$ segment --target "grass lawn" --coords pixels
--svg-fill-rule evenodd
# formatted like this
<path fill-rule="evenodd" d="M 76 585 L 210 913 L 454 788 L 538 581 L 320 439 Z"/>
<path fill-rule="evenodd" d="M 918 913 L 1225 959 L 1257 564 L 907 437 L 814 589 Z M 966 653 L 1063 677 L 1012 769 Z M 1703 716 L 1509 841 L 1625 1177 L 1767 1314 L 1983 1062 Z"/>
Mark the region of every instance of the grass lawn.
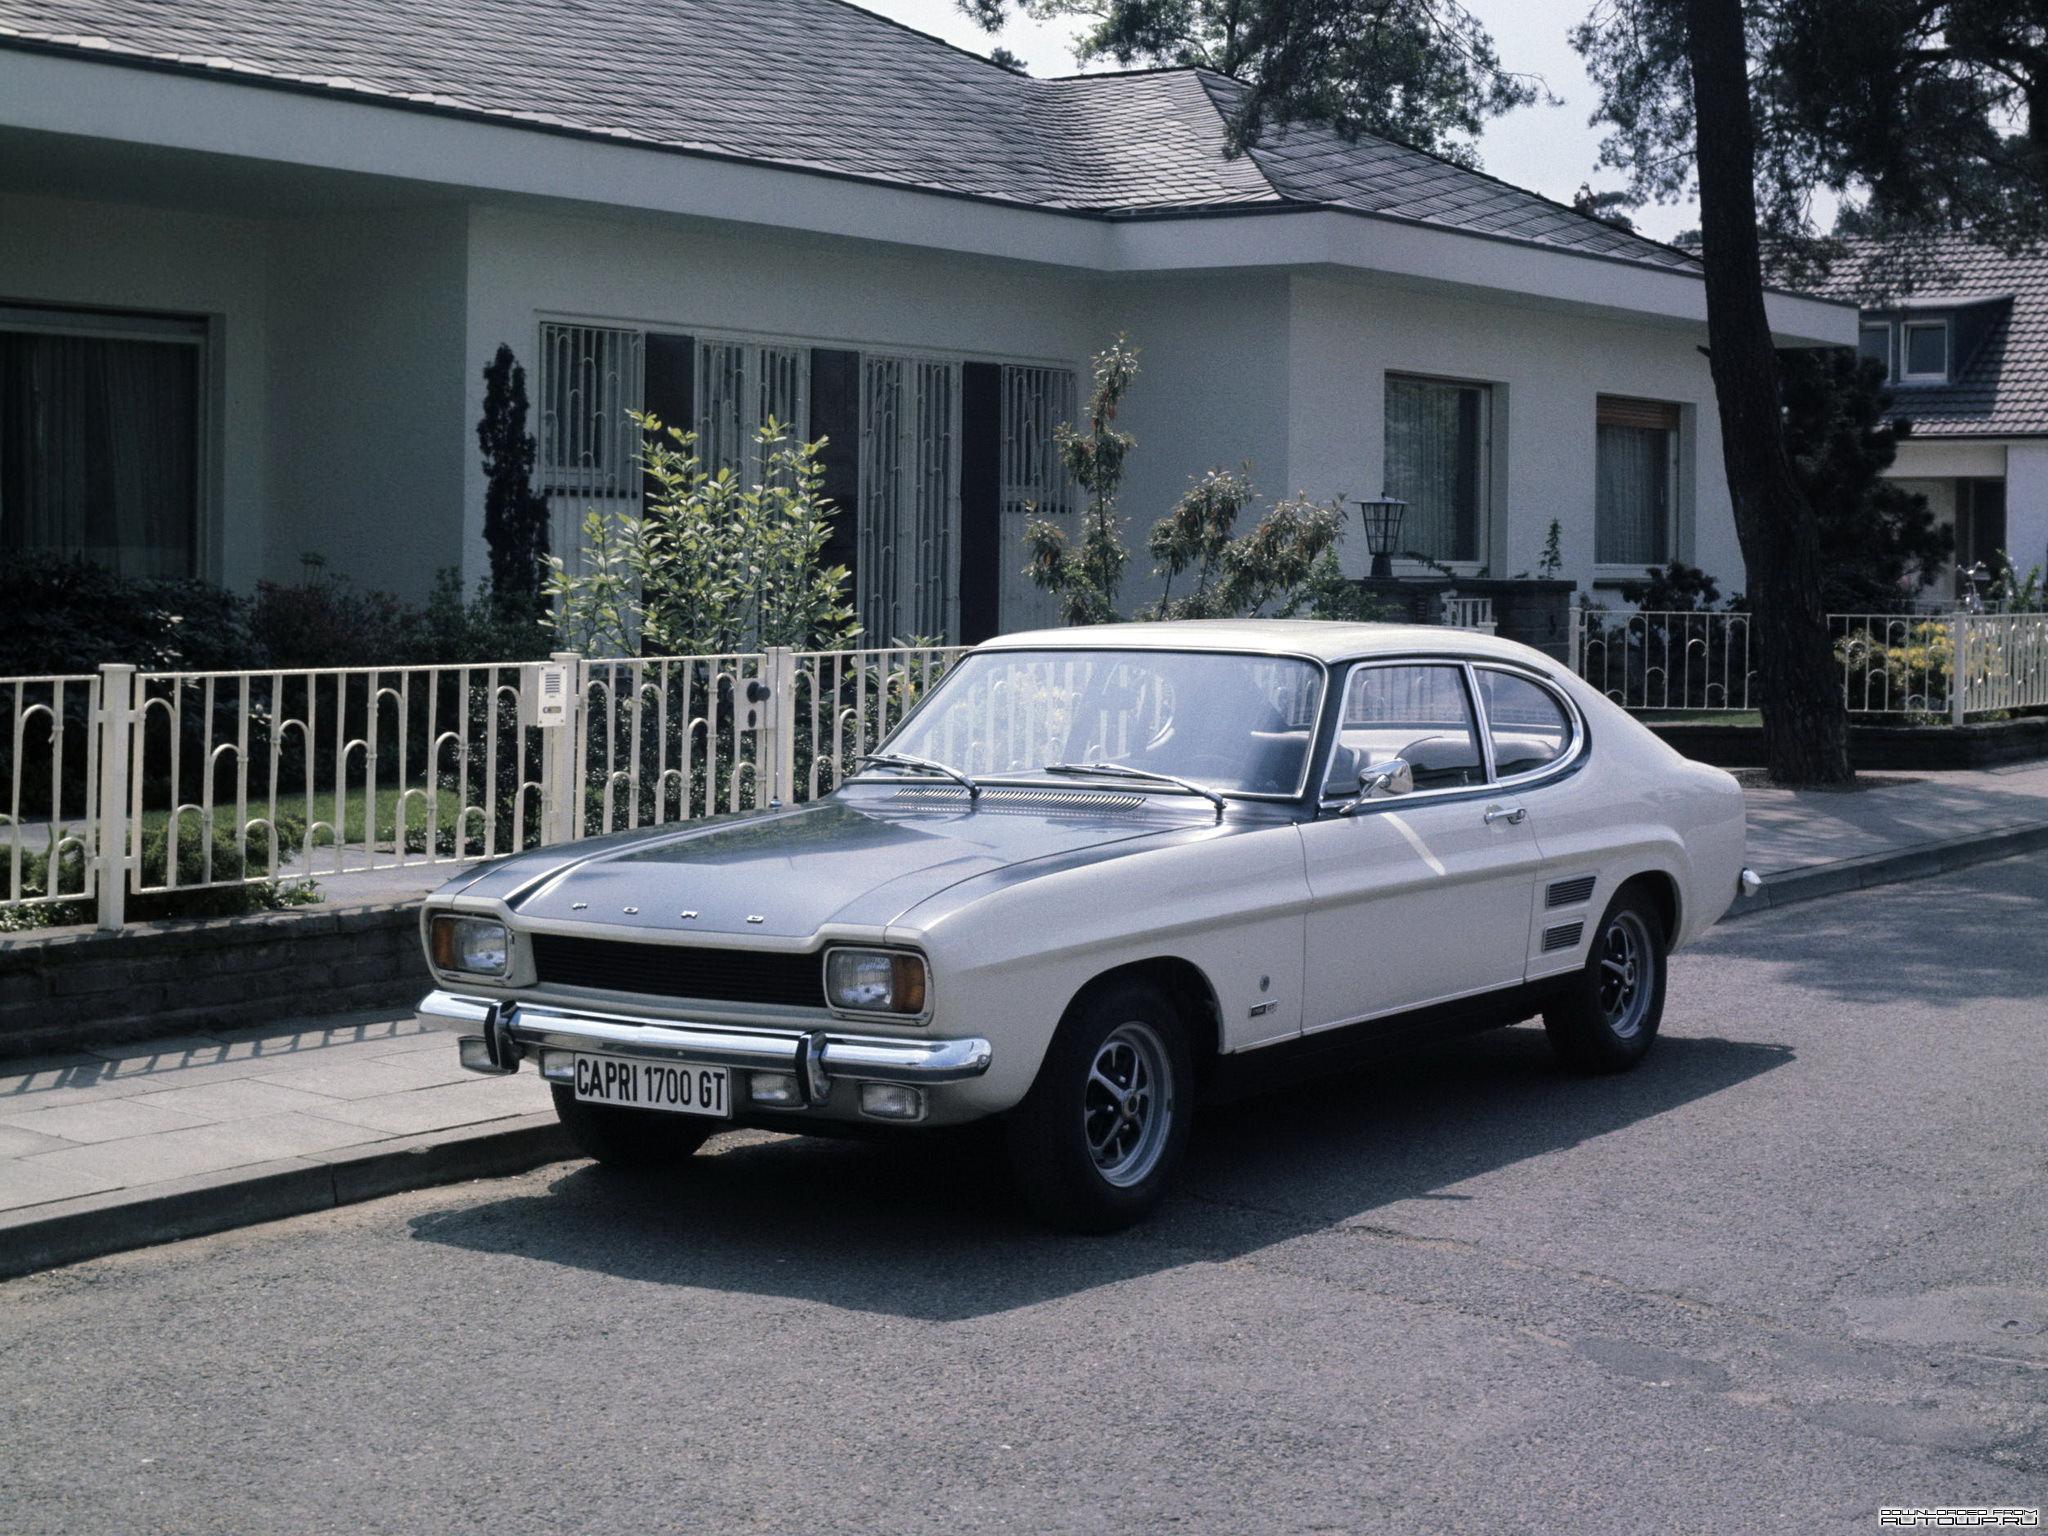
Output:
<path fill-rule="evenodd" d="M 338 823 L 342 842 L 358 846 L 365 841 L 364 827 L 368 796 L 359 788 L 344 795 L 339 817 L 334 793 L 285 793 L 275 798 L 274 813 L 280 822 L 296 821 L 318 825 L 313 836 L 314 846 L 332 846 Z M 374 841 L 386 848 L 392 847 L 398 816 L 401 790 L 389 785 L 375 792 Z M 434 808 L 424 787 L 405 792 L 404 820 L 408 830 L 423 830 Z M 452 830 L 457 826 L 462 807 L 459 795 L 443 788 L 437 792 L 439 826 Z M 251 796 L 246 811 L 251 820 L 273 815 L 271 800 Z M 171 814 L 165 810 L 146 811 L 142 818 L 144 829 L 161 830 L 167 826 Z M 216 827 L 225 827 L 232 819 L 235 808 L 233 800 L 215 804 Z M 189 810 L 182 820 L 187 827 L 197 824 L 197 819 Z M 472 816 L 471 821 L 481 828 L 481 817 Z"/>

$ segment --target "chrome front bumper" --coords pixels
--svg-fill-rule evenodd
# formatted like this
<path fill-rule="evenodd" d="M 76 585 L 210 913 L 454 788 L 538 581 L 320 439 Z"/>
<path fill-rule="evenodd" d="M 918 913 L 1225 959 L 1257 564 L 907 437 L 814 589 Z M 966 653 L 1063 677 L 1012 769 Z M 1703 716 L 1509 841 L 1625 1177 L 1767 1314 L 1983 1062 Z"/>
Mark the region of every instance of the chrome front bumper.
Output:
<path fill-rule="evenodd" d="M 985 1074 L 992 1059 L 992 1046 L 983 1039 L 921 1040 L 814 1030 L 754 1028 L 693 1022 L 655 1023 L 627 1016 L 600 1014 L 524 1002 L 501 1003 L 436 990 L 418 1005 L 421 1015 L 475 1024 L 482 1033 L 461 1039 L 462 1065 L 480 1072 L 498 1074 L 516 1071 L 525 1054 L 541 1049 L 584 1051 L 680 1064 L 709 1065 L 794 1075 L 808 1103 L 823 1104 L 834 1080 L 932 1085 L 963 1081 Z"/>

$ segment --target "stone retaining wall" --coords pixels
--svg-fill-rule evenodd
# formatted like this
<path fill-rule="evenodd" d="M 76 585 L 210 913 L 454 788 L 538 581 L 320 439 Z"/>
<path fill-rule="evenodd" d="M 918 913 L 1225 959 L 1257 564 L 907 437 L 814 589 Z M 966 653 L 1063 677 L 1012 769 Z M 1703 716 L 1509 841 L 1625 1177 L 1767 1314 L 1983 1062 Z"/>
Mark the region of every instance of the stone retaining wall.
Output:
<path fill-rule="evenodd" d="M 298 1017 L 415 1003 L 431 986 L 418 939 L 418 903 L 404 904 L 316 906 L 227 918 L 132 924 L 118 934 L 74 928 L 0 938 L 0 1060 Z"/>
<path fill-rule="evenodd" d="M 1860 772 L 1971 770 L 2048 757 L 2048 719 L 2028 718 L 2009 721 L 1967 724 L 1963 726 L 1850 726 L 1850 755 L 1853 767 Z M 1684 756 L 1725 768 L 1763 766 L 1762 726 L 1697 722 L 1675 723 L 1646 722 L 1651 730 Z"/>

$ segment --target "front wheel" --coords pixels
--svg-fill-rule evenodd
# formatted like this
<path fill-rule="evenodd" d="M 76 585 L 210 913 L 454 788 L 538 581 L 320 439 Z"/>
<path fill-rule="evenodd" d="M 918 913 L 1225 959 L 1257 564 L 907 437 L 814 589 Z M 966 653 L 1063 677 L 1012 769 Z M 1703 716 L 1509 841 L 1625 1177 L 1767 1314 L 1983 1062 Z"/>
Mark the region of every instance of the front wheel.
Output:
<path fill-rule="evenodd" d="M 721 1124 L 706 1117 L 681 1115 L 665 1111 L 592 1104 L 577 1100 L 571 1088 L 558 1084 L 551 1086 L 555 1110 L 572 1141 L 587 1156 L 607 1166 L 642 1170 L 674 1168 L 690 1158 Z"/>
<path fill-rule="evenodd" d="M 1655 904 L 1640 889 L 1625 889 L 1615 897 L 1596 929 L 1586 963 L 1543 1014 L 1545 1029 L 1554 1050 L 1567 1065 L 1587 1073 L 1613 1073 L 1633 1069 L 1649 1052 L 1661 1021 L 1667 978 L 1664 928 Z"/>
<path fill-rule="evenodd" d="M 1035 1211 L 1050 1224 L 1075 1231 L 1102 1233 L 1129 1227 L 1156 1209 L 1186 1146 L 1192 1107 L 1192 1069 L 1183 1027 L 1175 1010 L 1153 987 L 1132 983 L 1109 989 L 1086 1002 L 1059 1028 L 1029 1095 L 1007 1118 L 1007 1157 L 1018 1188 Z"/>

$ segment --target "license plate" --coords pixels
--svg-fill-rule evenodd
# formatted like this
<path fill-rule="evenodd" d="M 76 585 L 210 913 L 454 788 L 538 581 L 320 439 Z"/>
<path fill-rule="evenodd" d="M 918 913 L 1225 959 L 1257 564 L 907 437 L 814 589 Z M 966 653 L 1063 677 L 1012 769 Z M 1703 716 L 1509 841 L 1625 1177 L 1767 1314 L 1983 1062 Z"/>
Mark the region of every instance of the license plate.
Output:
<path fill-rule="evenodd" d="M 674 1065 L 578 1053 L 575 1059 L 575 1097 L 580 1101 L 719 1117 L 731 1116 L 729 1072 L 725 1067 Z"/>

